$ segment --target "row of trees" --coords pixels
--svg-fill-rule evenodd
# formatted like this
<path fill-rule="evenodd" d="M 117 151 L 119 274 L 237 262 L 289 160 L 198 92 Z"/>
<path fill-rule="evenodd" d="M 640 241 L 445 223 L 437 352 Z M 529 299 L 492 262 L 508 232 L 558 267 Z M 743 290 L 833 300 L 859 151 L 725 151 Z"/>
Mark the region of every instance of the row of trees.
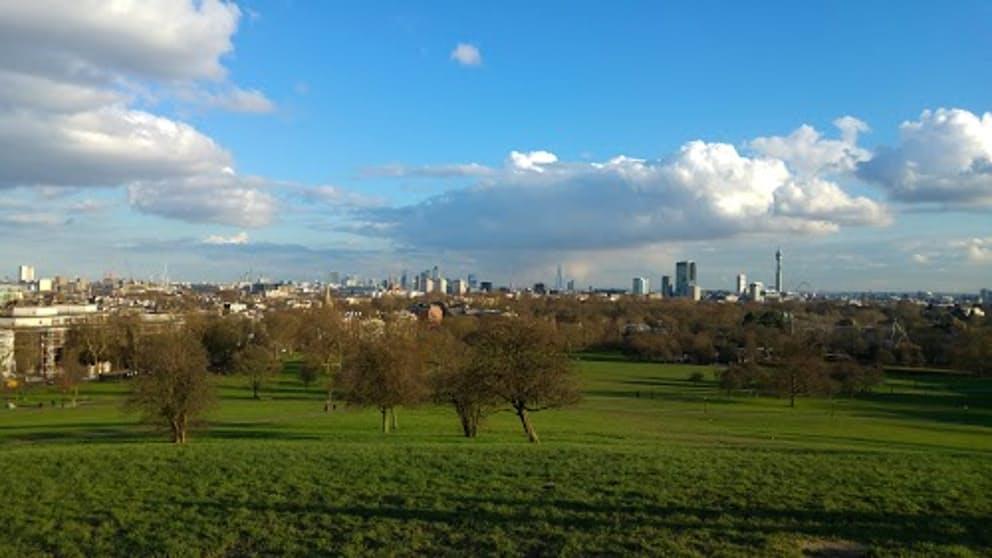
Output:
<path fill-rule="evenodd" d="M 797 396 L 830 396 L 837 394 L 851 396 L 868 391 L 883 380 L 883 370 L 877 366 L 861 364 L 852 358 L 845 356 L 826 358 L 824 342 L 814 333 L 809 332 L 788 338 L 773 351 L 747 350 L 740 362 L 736 362 L 720 372 L 718 377 L 721 388 L 730 393 L 740 390 L 746 390 L 788 398 L 790 406 L 794 407 Z"/>
<path fill-rule="evenodd" d="M 545 321 L 513 319 L 480 320 L 471 327 L 431 327 L 409 320 L 346 322 L 331 310 L 322 309 L 309 312 L 294 336 L 268 335 L 265 323 L 248 326 L 226 318 L 204 323 L 197 320 L 144 337 L 134 352 L 133 363 L 138 374 L 126 407 L 140 413 L 145 420 L 167 427 L 174 442 L 185 443 L 190 424 L 216 401 L 208 372 L 244 374 L 256 398 L 265 380 L 281 370 L 282 354 L 303 352 L 302 377 L 312 381 L 323 375 L 329 387 L 325 410 L 333 405 L 335 391 L 349 404 L 378 409 L 385 434 L 398 428 L 398 409 L 430 402 L 450 404 L 455 411 L 465 437 L 476 437 L 483 417 L 502 408 L 515 412 L 529 441 L 540 441 L 530 413 L 574 403 L 579 396 L 572 363 L 553 327 Z"/>

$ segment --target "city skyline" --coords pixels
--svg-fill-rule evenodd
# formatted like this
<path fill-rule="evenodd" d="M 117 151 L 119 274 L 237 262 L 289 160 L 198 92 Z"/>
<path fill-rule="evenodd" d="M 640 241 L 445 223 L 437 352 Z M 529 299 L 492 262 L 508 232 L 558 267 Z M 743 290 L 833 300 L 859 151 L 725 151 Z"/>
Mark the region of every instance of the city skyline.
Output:
<path fill-rule="evenodd" d="M 631 287 L 631 277 L 645 277 L 656 289 L 679 261 L 694 260 L 704 272 L 701 288 L 734 290 L 737 274 L 775 286 L 774 250 L 787 254 L 786 288 L 804 284 L 818 291 L 901 291 L 978 292 L 992 279 L 992 122 L 990 40 L 982 27 L 992 8 L 976 1 L 958 4 L 935 19 L 928 4 L 793 6 L 787 3 L 712 7 L 633 4 L 640 18 L 576 4 L 527 5 L 527 22 L 510 9 L 483 14 L 458 4 L 345 6 L 207 1 L 61 5 L 0 2 L 0 229 L 0 255 L 12 275 L 17 265 L 32 265 L 40 276 L 153 278 L 164 272 L 179 281 L 234 281 L 247 274 L 290 280 L 322 279 L 333 270 L 377 278 L 436 264 L 462 278 L 471 273 L 497 283 Z M 883 18 L 889 30 L 882 41 L 873 23 Z"/>

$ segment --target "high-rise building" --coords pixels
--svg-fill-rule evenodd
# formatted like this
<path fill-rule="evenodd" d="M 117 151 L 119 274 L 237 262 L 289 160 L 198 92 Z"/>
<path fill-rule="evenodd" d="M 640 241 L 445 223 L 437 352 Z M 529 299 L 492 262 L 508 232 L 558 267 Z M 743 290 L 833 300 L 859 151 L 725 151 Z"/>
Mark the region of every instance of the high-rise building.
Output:
<path fill-rule="evenodd" d="M 447 294 L 448 288 L 448 283 L 447 279 L 443 277 L 439 277 L 434 283 L 434 291 L 438 294 Z"/>
<path fill-rule="evenodd" d="M 564 281 L 562 269 L 560 263 L 557 267 L 556 286 L 556 291 L 561 292 L 564 288 Z"/>
<path fill-rule="evenodd" d="M 736 291 L 739 296 L 742 296 L 746 294 L 748 284 L 746 274 L 742 272 L 737 275 L 736 286 Z"/>
<path fill-rule="evenodd" d="M 667 298 L 672 297 L 674 293 L 672 289 L 671 278 L 669 275 L 663 275 L 661 279 L 661 295 Z"/>
<path fill-rule="evenodd" d="M 748 292 L 748 298 L 755 302 L 763 302 L 764 298 L 764 286 L 762 282 L 754 282 L 749 285 Z"/>
<path fill-rule="evenodd" d="M 783 277 L 782 263 L 782 259 L 783 255 L 781 249 L 777 249 L 776 254 L 775 253 L 776 263 L 775 288 L 777 292 L 782 293 L 784 288 Z"/>
<path fill-rule="evenodd" d="M 567 291 L 571 293 L 575 293 L 575 281 L 574 279 L 570 279 L 567 283 Z"/>
<path fill-rule="evenodd" d="M 466 281 L 460 278 L 452 280 L 449 284 L 449 294 L 456 296 L 461 296 L 465 295 L 468 289 L 468 285 Z"/>
<path fill-rule="evenodd" d="M 436 265 L 432 268 L 431 274 L 431 278 L 436 281 L 441 278 L 439 267 Z"/>
<path fill-rule="evenodd" d="M 35 279 L 35 268 L 32 266 L 24 265 L 20 265 L 18 270 L 19 282 L 33 282 Z"/>
<path fill-rule="evenodd" d="M 490 281 L 480 281 L 479 287 L 482 292 L 489 293 L 493 291 L 493 283 Z"/>
<path fill-rule="evenodd" d="M 696 263 L 692 260 L 677 262 L 676 267 L 676 295 L 682 297 L 689 297 L 692 293 L 691 288 L 697 284 L 697 274 Z"/>
<path fill-rule="evenodd" d="M 468 288 L 473 291 L 477 289 L 479 285 L 478 286 L 478 281 L 477 277 L 474 273 L 470 273 L 467 277 L 468 283 Z"/>
<path fill-rule="evenodd" d="M 644 296 L 649 294 L 649 280 L 644 277 L 634 277 L 632 281 L 632 294 L 636 296 Z"/>
<path fill-rule="evenodd" d="M 332 285 L 340 285 L 341 281 L 340 280 L 340 273 L 333 271 L 328 273 L 328 283 Z"/>

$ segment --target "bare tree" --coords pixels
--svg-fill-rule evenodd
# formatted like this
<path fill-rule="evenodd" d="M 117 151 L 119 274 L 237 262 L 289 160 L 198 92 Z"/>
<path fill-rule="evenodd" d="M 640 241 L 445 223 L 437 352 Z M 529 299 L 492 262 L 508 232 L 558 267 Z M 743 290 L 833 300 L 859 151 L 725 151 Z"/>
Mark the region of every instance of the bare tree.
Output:
<path fill-rule="evenodd" d="M 304 352 L 303 367 L 311 367 L 306 373 L 309 376 L 316 376 L 313 369 L 320 369 L 327 379 L 327 396 L 324 407 L 325 413 L 334 407 L 334 387 L 336 383 L 336 376 L 341 370 L 345 356 L 345 348 L 349 333 L 339 313 L 331 307 L 321 307 L 310 310 L 303 317 L 302 324 L 298 331 L 298 344 Z"/>
<path fill-rule="evenodd" d="M 379 409 L 382 421 L 382 430 L 385 434 L 397 428 L 396 407 L 415 404 L 423 400 L 428 390 L 423 356 L 412 324 L 390 323 L 380 332 L 371 332 L 357 339 L 355 350 L 346 357 L 345 365 L 338 377 L 338 382 L 345 391 L 345 398 L 351 403 L 364 406 L 374 406 Z"/>
<path fill-rule="evenodd" d="M 248 379 L 254 399 L 260 399 L 259 393 L 262 387 L 272 378 L 278 375 L 282 368 L 282 361 L 273 350 L 258 344 L 251 343 L 236 353 L 233 359 L 233 370 L 237 373 L 243 375 Z"/>
<path fill-rule="evenodd" d="M 200 417 L 212 405 L 214 391 L 207 374 L 208 358 L 198 336 L 186 327 L 150 335 L 144 339 L 136 355 L 135 363 L 139 375 L 133 385 L 133 390 L 125 404 L 128 409 L 139 412 L 145 421 L 167 427 L 174 443 L 181 444 L 187 442 L 190 423 Z"/>
<path fill-rule="evenodd" d="M 472 346 L 468 344 L 446 328 L 430 330 L 426 335 L 427 359 L 433 396 L 436 402 L 449 404 L 453 406 L 459 418 L 464 435 L 470 438 L 477 436 L 478 427 L 487 408 L 497 403 L 489 375 L 477 358 Z"/>
<path fill-rule="evenodd" d="M 823 356 L 823 344 L 813 335 L 805 335 L 791 338 L 784 344 L 782 358 L 770 368 L 770 376 L 771 388 L 781 396 L 789 397 L 789 407 L 795 407 L 796 396 L 829 392 L 829 379 Z"/>
<path fill-rule="evenodd" d="M 491 388 L 495 396 L 511 406 L 517 415 L 530 442 L 539 443 L 539 437 L 530 419 L 529 413 L 570 404 L 579 400 L 579 394 L 572 364 L 566 352 L 561 348 L 550 324 L 535 320 L 521 319 L 509 319 L 494 322 L 470 337 L 469 341 L 475 349 L 475 357 L 479 363 L 491 376 Z"/>
<path fill-rule="evenodd" d="M 88 375 L 89 364 L 86 359 L 86 355 L 78 348 L 67 347 L 62 354 L 61 369 L 56 379 L 56 382 L 63 396 L 69 396 L 70 400 L 70 406 L 74 408 L 77 404 L 80 384 Z"/>

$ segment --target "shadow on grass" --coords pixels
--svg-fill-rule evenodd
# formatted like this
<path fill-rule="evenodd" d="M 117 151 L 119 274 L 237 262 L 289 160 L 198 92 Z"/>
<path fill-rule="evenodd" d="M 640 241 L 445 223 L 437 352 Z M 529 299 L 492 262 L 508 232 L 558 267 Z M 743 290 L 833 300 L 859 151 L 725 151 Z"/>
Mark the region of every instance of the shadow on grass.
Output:
<path fill-rule="evenodd" d="M 89 442 L 102 443 L 130 443 L 169 440 L 166 430 L 143 424 L 116 422 L 101 422 L 75 425 L 55 424 L 23 426 L 0 426 L 0 443 L 85 443 Z M 279 440 L 284 441 L 317 440 L 321 437 L 314 434 L 305 434 L 291 431 L 275 424 L 262 422 L 220 422 L 212 421 L 199 424 L 191 429 L 191 439 L 232 440 Z"/>
<path fill-rule="evenodd" d="M 787 509 L 729 504 L 718 507 L 660 504 L 652 502 L 592 502 L 550 497 L 518 498 L 472 496 L 430 497 L 434 507 L 421 507 L 417 497 L 385 493 L 364 504 L 329 505 L 321 503 L 187 500 L 161 502 L 166 505 L 200 509 L 202 515 L 228 516 L 235 509 L 245 509 L 262 514 L 349 516 L 372 522 L 383 520 L 435 523 L 478 532 L 494 529 L 536 535 L 541 528 L 534 525 L 549 525 L 556 530 L 577 531 L 587 534 L 623 529 L 644 528 L 694 534 L 708 538 L 716 534 L 723 539 L 737 539 L 739 543 L 754 544 L 760 538 L 786 533 L 810 537 L 841 538 L 885 546 L 909 546 L 921 544 L 958 545 L 987 548 L 992 544 L 992 530 L 987 529 L 987 518 L 949 513 L 924 513 L 918 514 L 846 510 Z M 530 542 L 540 539 L 529 535 Z"/>

